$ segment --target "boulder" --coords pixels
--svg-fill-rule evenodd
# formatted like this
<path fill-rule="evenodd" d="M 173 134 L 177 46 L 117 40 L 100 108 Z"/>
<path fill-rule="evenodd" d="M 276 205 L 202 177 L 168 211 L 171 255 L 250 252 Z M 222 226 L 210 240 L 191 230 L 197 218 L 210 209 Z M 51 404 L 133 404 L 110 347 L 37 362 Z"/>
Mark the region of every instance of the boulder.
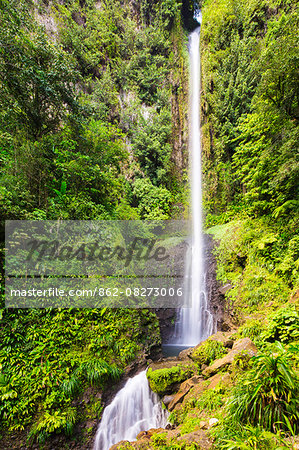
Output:
<path fill-rule="evenodd" d="M 203 341 L 197 345 L 193 348 L 184 350 L 182 353 L 187 351 L 188 350 L 190 351 L 190 355 L 203 344 L 209 340 L 210 341 L 218 341 L 223 343 L 224 347 L 228 348 L 232 348 L 234 342 L 232 338 L 230 337 L 234 334 L 231 332 L 218 331 L 218 332 L 212 335 L 207 339 Z"/>
<path fill-rule="evenodd" d="M 188 379 L 181 384 L 178 393 L 174 396 L 173 400 L 169 403 L 168 407 L 169 411 L 173 410 L 177 404 L 182 402 L 185 396 L 190 390 L 191 388 L 200 383 L 204 380 L 203 379 L 202 377 L 196 375 L 191 378 Z"/>
<path fill-rule="evenodd" d="M 189 358 L 190 358 L 191 355 L 193 351 L 193 347 L 189 348 L 183 350 L 179 353 L 178 358 L 180 360 L 185 360 Z"/>
<path fill-rule="evenodd" d="M 192 432 L 179 437 L 176 439 L 180 442 L 185 442 L 189 444 L 196 443 L 200 449 L 203 450 L 212 448 L 212 443 L 209 439 L 206 434 L 203 430 L 199 430 Z"/>
<path fill-rule="evenodd" d="M 215 340 L 223 343 L 224 347 L 228 348 L 232 348 L 232 347 L 234 343 L 233 339 L 231 338 L 233 333 L 231 332 L 227 332 L 219 331 L 213 335 L 208 338 L 211 340 Z"/>
<path fill-rule="evenodd" d="M 175 397 L 175 395 L 165 395 L 162 399 L 163 402 L 166 407 L 172 402 Z"/>
<path fill-rule="evenodd" d="M 145 440 L 150 440 L 150 439 L 153 435 L 158 433 L 163 432 L 166 430 L 162 428 L 156 428 L 158 429 L 152 428 L 146 431 L 141 431 L 137 436 L 137 440 L 142 440 L 147 439 Z"/>
<path fill-rule="evenodd" d="M 207 388 L 208 389 L 213 389 L 219 385 L 220 383 L 222 386 L 226 386 L 230 384 L 231 378 L 229 373 L 220 373 L 216 374 L 210 378 L 209 377 L 209 382 L 210 382 Z"/>
<path fill-rule="evenodd" d="M 209 427 L 211 427 L 215 425 L 219 422 L 219 419 L 215 418 L 211 418 L 210 420 L 209 418 Z"/>
<path fill-rule="evenodd" d="M 256 355 L 258 350 L 254 343 L 252 342 L 250 338 L 247 337 L 247 338 L 240 339 L 236 341 L 235 342 L 232 348 L 232 352 L 241 353 L 242 351 L 246 351 L 251 357 Z"/>
<path fill-rule="evenodd" d="M 111 446 L 109 450 L 117 450 L 121 448 L 124 449 L 127 447 L 129 448 L 130 444 L 130 442 L 128 441 L 122 440 L 124 441 L 117 442 L 119 443 L 112 445 L 114 446 Z"/>
<path fill-rule="evenodd" d="M 252 341 L 248 338 L 244 338 L 236 341 L 233 345 L 232 350 L 223 357 L 213 362 L 210 366 L 205 369 L 202 373 L 205 377 L 209 377 L 214 374 L 225 368 L 233 363 L 235 357 L 240 354 L 245 353 L 251 357 L 256 355 L 258 350 Z"/>
<path fill-rule="evenodd" d="M 189 378 L 197 372 L 196 366 L 191 360 L 187 362 L 178 361 L 177 359 L 169 359 L 154 364 L 151 364 L 147 372 L 147 376 L 151 389 L 155 392 L 161 395 L 166 395 L 171 394 L 177 391 L 181 383 Z"/>

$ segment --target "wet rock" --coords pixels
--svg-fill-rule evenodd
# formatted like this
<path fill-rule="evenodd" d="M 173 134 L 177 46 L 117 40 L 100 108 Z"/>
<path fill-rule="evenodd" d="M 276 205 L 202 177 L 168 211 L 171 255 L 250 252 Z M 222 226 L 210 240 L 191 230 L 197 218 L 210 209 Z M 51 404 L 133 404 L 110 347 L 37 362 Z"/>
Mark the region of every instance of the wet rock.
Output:
<path fill-rule="evenodd" d="M 174 430 L 176 427 L 174 424 L 168 423 L 165 428 L 167 430 Z"/>
<path fill-rule="evenodd" d="M 175 395 L 165 395 L 162 400 L 164 404 L 166 407 L 172 402 L 175 397 Z"/>
<path fill-rule="evenodd" d="M 178 359 L 181 360 L 185 360 L 189 358 L 190 358 L 191 355 L 193 351 L 193 347 L 192 347 L 181 351 L 178 356 Z"/>
<path fill-rule="evenodd" d="M 161 338 L 164 343 L 168 341 L 174 333 L 175 323 L 177 319 L 177 310 L 175 309 L 170 308 L 166 309 L 156 309 L 155 311 L 157 315 L 159 322 L 160 332 Z"/>
<path fill-rule="evenodd" d="M 236 356 L 240 354 L 245 353 L 251 357 L 256 355 L 258 350 L 252 341 L 248 338 L 237 340 L 234 344 L 231 351 L 223 357 L 213 362 L 213 364 L 208 367 L 202 372 L 205 377 L 209 377 L 214 374 L 218 372 L 224 368 L 232 364 Z"/>
<path fill-rule="evenodd" d="M 217 266 L 215 256 L 213 253 L 214 248 L 217 246 L 217 242 L 213 239 L 211 235 L 206 234 L 204 235 L 205 247 L 205 265 L 207 268 L 206 281 L 208 302 L 209 308 L 213 316 L 214 320 L 215 330 L 223 330 L 222 325 L 225 320 L 228 324 L 232 321 L 231 320 L 227 312 L 225 297 L 219 290 L 220 285 L 216 278 L 216 268 Z M 226 329 L 229 330 L 230 326 Z"/>

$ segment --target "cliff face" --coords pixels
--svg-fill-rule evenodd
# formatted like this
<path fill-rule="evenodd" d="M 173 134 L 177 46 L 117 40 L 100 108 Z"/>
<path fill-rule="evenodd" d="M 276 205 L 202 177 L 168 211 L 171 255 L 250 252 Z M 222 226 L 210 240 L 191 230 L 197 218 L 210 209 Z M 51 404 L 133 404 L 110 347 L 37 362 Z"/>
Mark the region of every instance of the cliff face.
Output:
<path fill-rule="evenodd" d="M 151 184 L 163 186 L 170 191 L 174 203 L 184 201 L 183 187 L 184 174 L 188 165 L 187 141 L 188 137 L 188 71 L 187 34 L 183 27 L 183 22 L 187 23 L 192 13 L 192 6 L 184 3 L 181 11 L 181 5 L 174 1 L 166 7 L 163 2 L 141 1 L 108 2 L 104 3 L 91 1 L 73 2 L 59 2 L 53 1 L 43 2 L 36 0 L 34 4 L 34 14 L 37 21 L 45 30 L 51 40 L 64 48 L 75 59 L 77 68 L 81 74 L 81 80 L 77 84 L 77 89 L 80 96 L 84 93 L 87 104 L 93 108 L 93 114 L 118 126 L 125 135 L 125 143 L 130 156 L 130 164 L 122 166 L 123 173 L 133 192 L 135 178 L 146 178 Z M 104 30 L 100 31 L 99 26 L 104 26 Z"/>

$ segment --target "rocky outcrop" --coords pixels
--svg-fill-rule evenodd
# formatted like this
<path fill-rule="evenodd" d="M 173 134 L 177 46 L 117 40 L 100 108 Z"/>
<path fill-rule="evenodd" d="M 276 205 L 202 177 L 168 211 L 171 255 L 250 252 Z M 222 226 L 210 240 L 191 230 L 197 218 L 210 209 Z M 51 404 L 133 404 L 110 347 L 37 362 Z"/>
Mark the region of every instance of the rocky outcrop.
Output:
<path fill-rule="evenodd" d="M 223 369 L 232 364 L 235 359 L 237 355 L 245 354 L 251 357 L 256 355 L 258 350 L 254 343 L 248 338 L 237 340 L 234 344 L 231 351 L 226 354 L 223 358 L 218 359 L 214 361 L 212 365 L 203 370 L 202 374 L 207 378 Z"/>
<path fill-rule="evenodd" d="M 177 404 L 181 403 L 188 392 L 196 385 L 197 385 L 203 381 L 203 377 L 196 375 L 182 383 L 177 394 L 175 394 L 172 400 L 169 404 L 168 406 L 168 410 L 171 411 L 174 409 Z"/>
<path fill-rule="evenodd" d="M 222 287 L 216 278 L 216 261 L 213 250 L 217 244 L 210 234 L 204 234 L 205 250 L 205 264 L 207 268 L 206 277 L 207 294 L 209 307 L 214 319 L 214 327 L 215 331 L 222 331 L 226 332 L 232 330 L 234 326 L 233 327 L 232 317 L 227 307 L 225 300 L 225 292 L 223 292 Z"/>

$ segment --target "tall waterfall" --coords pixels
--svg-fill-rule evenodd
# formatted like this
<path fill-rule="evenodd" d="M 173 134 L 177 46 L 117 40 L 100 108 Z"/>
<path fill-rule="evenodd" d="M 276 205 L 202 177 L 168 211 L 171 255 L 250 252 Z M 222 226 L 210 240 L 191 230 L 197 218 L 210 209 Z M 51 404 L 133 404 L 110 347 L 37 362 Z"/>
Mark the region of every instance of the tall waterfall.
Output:
<path fill-rule="evenodd" d="M 166 427 L 167 422 L 167 414 L 166 410 L 162 410 L 161 402 L 156 394 L 152 392 L 149 387 L 145 370 L 134 377 L 129 379 L 125 385 L 117 394 L 111 403 L 105 409 L 96 436 L 94 446 L 94 450 L 108 450 L 112 445 L 117 443 L 122 440 L 135 441 L 138 432 L 152 428 Z"/>
<path fill-rule="evenodd" d="M 186 284 L 190 287 L 186 289 L 187 303 L 190 307 L 181 309 L 179 319 L 176 325 L 174 340 L 176 344 L 184 346 L 193 346 L 205 339 L 213 333 L 213 318 L 208 308 L 208 304 L 205 281 L 203 227 L 202 220 L 202 179 L 201 156 L 200 119 L 200 53 L 199 49 L 200 31 L 200 26 L 195 31 L 190 34 L 189 48 L 190 66 L 190 121 L 189 142 L 191 161 L 191 185 L 192 207 L 192 248 L 190 254 L 191 262 L 187 264 L 186 279 Z M 197 15 L 196 19 L 200 22 L 202 17 Z"/>

